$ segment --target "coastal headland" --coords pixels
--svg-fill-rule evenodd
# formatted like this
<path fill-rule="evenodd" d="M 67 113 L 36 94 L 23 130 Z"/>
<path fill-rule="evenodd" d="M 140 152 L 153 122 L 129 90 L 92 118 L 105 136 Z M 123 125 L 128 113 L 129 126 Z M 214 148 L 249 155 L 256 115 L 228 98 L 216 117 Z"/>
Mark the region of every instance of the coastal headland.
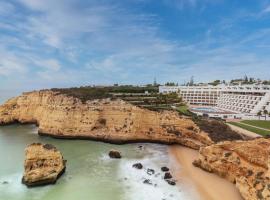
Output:
<path fill-rule="evenodd" d="M 192 160 L 197 159 L 194 165 L 225 178 L 236 184 L 242 196 L 247 200 L 258 199 L 262 196 L 266 198 L 268 197 L 264 190 L 267 186 L 268 178 L 268 158 L 262 150 L 269 141 L 263 138 L 258 142 L 235 132 L 223 123 L 214 120 L 204 121 L 197 121 L 189 117 L 179 115 L 176 111 L 168 110 L 157 112 L 131 104 L 119 98 L 112 98 L 108 96 L 100 98 L 95 98 L 82 100 L 76 96 L 54 90 L 42 90 L 24 93 L 20 96 L 12 98 L 0 107 L 0 125 L 5 125 L 15 123 L 31 123 L 37 125 L 39 134 L 57 138 L 80 139 L 88 139 L 112 143 L 121 144 L 136 142 L 150 142 L 168 144 L 179 144 L 199 151 L 199 159 L 191 156 Z M 263 170 L 259 171 L 252 168 L 255 163 L 251 160 L 246 160 L 241 153 L 243 151 L 237 151 L 238 147 L 246 150 L 245 146 L 255 151 L 249 153 L 258 153 L 259 164 L 263 162 Z M 250 175 L 250 177 L 260 177 L 260 187 L 255 184 L 250 185 L 247 176 L 251 171 L 256 175 Z M 246 181 L 249 187 L 238 187 Z M 243 166 L 234 164 L 239 161 L 246 164 Z M 179 156 L 175 148 L 174 150 L 177 160 Z M 234 167 L 233 173 L 230 169 L 231 165 Z M 223 149 L 224 143 L 226 147 L 233 147 Z M 241 140 L 241 142 L 234 142 L 234 140 Z M 219 164 L 213 165 L 216 161 Z M 266 151 L 270 151 L 267 146 Z M 219 169 L 229 169 L 224 171 Z M 246 173 L 241 172 L 245 169 Z M 216 156 L 217 152 L 220 157 Z M 211 159 L 215 156 L 215 160 Z M 237 171 L 237 175 L 233 174 Z"/>

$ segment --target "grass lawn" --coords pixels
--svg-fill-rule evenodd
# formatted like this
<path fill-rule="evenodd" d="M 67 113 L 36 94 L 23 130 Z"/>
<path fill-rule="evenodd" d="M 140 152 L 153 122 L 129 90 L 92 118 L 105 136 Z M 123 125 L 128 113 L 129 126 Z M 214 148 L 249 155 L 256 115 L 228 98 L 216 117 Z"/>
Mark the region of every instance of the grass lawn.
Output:
<path fill-rule="evenodd" d="M 268 129 L 270 130 L 270 121 L 255 120 L 242 120 L 244 121 L 240 121 L 243 123 L 259 127 L 263 128 Z"/>
<path fill-rule="evenodd" d="M 189 116 L 190 116 L 193 114 L 188 110 L 188 106 L 186 105 L 182 105 L 184 106 L 179 106 L 177 109 L 177 111 L 181 114 Z"/>
<path fill-rule="evenodd" d="M 264 136 L 270 134 L 270 131 L 262 130 L 257 128 L 251 127 L 247 125 L 242 124 L 235 122 L 228 122 L 228 123 L 239 127 L 244 129 L 258 134 Z"/>

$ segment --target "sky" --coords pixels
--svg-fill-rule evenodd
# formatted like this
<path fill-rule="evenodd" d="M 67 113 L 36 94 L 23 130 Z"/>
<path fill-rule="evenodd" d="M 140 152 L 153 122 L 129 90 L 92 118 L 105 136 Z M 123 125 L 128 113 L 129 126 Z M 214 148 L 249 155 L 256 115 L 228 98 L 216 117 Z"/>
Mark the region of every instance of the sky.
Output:
<path fill-rule="evenodd" d="M 140 84 L 153 83 L 155 76 L 158 83 L 172 82 L 185 83 L 194 75 L 195 82 L 205 82 L 217 79 L 228 80 L 246 75 L 263 79 L 270 79 L 270 1 L 264 0 L 140 0 L 0 0 L 0 90 L 9 90 L 16 89 L 27 90 L 43 88 L 92 85 L 125 84 Z"/>

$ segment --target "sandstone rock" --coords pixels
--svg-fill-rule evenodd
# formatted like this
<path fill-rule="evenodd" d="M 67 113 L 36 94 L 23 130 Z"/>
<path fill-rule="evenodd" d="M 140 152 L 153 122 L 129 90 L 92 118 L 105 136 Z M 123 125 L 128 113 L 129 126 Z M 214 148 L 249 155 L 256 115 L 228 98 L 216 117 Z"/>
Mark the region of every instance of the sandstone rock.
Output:
<path fill-rule="evenodd" d="M 109 154 L 110 158 L 120 159 L 122 157 L 120 152 L 116 150 L 110 150 Z"/>
<path fill-rule="evenodd" d="M 0 107 L 0 124 L 4 125 L 16 122 L 25 123 L 34 123 L 38 125 L 38 131 L 40 135 L 47 135 L 58 138 L 73 138 L 99 140 L 112 143 L 147 142 L 151 142 L 171 144 L 181 144 L 196 149 L 213 143 L 206 133 L 200 130 L 198 126 L 190 119 L 180 117 L 177 112 L 168 111 L 160 112 L 155 112 L 135 106 L 119 99 L 114 100 L 108 99 L 102 99 L 83 102 L 79 99 L 49 90 L 36 91 L 25 93 L 18 97 L 12 98 Z"/>
<path fill-rule="evenodd" d="M 22 179 L 22 183 L 26 184 L 28 186 L 36 186 L 48 184 L 52 184 L 56 183 L 57 179 L 64 173 L 66 166 L 66 162 L 63 158 L 62 154 L 52 145 L 48 144 L 43 145 L 39 143 L 33 143 L 26 148 L 25 152 L 26 158 L 25 157 L 24 167 L 25 171 Z"/>
<path fill-rule="evenodd" d="M 137 169 L 142 169 L 143 167 L 144 166 L 140 163 L 137 163 L 133 164 L 133 167 Z"/>
<path fill-rule="evenodd" d="M 165 166 L 163 167 L 161 167 L 161 171 L 166 172 L 170 171 L 169 170 L 169 168 Z"/>
<path fill-rule="evenodd" d="M 203 169 L 207 171 L 215 173 L 222 177 L 223 177 L 236 184 L 236 186 L 245 200 L 266 200 L 270 199 L 270 139 L 261 138 L 257 139 L 246 141 L 222 142 L 217 144 L 206 147 L 200 149 L 199 159 L 193 162 L 194 165 Z"/>

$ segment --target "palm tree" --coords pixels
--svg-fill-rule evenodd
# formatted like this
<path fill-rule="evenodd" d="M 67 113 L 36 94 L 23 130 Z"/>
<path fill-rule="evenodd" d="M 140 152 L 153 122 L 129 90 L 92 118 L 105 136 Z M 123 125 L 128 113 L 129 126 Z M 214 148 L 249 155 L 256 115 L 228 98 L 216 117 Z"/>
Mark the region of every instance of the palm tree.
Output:
<path fill-rule="evenodd" d="M 259 120 L 262 114 L 262 112 L 260 110 L 257 114 L 258 117 L 259 115 Z"/>
<path fill-rule="evenodd" d="M 265 108 L 265 110 L 263 112 L 265 116 L 265 121 L 268 113 L 268 112 Z"/>

